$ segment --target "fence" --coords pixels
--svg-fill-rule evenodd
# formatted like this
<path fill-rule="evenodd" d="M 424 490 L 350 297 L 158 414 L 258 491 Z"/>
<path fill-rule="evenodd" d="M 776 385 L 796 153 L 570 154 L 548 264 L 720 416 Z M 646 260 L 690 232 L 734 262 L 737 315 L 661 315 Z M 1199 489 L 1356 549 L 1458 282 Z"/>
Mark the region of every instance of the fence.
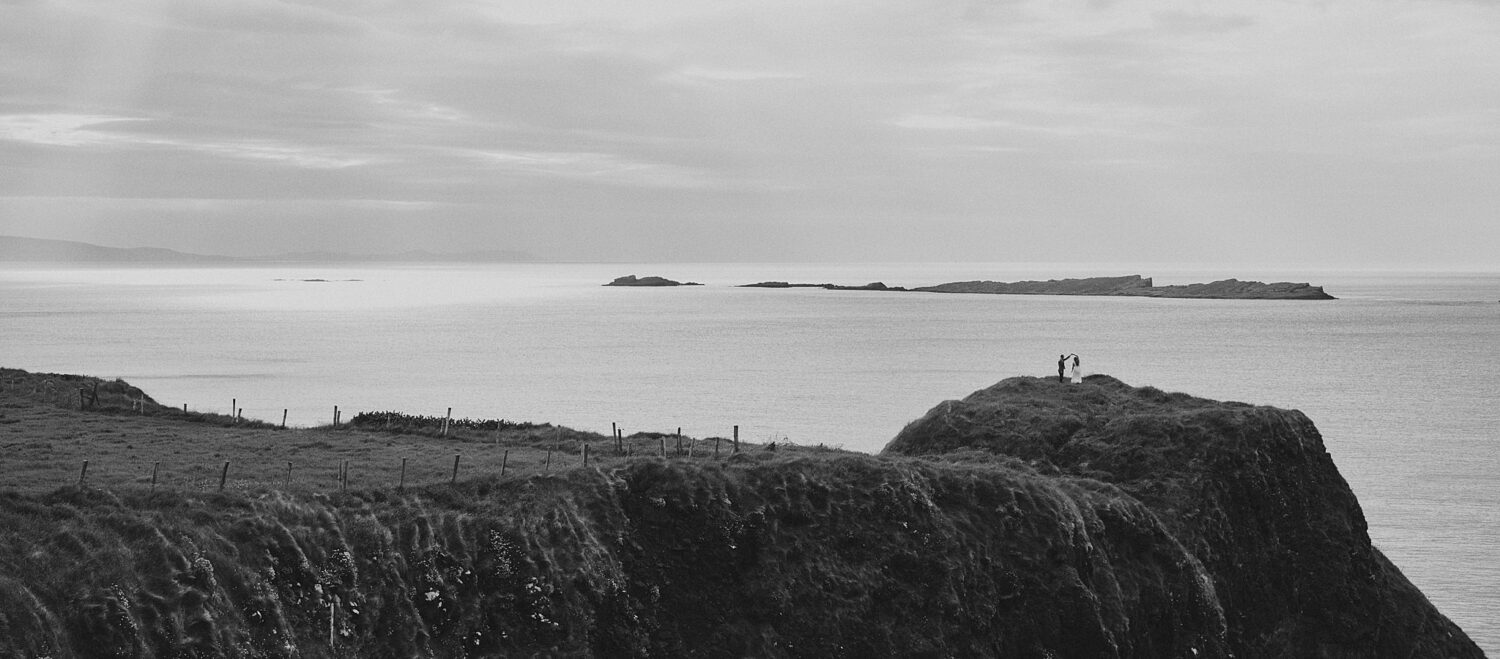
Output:
<path fill-rule="evenodd" d="M 330 406 L 330 425 L 311 428 L 286 428 L 286 409 L 279 424 L 246 418 L 239 398 L 231 398 L 232 416 L 161 405 L 125 382 L 0 369 L 0 397 L 7 406 L 4 421 L 11 441 L 0 441 L 0 464 L 7 476 L 4 489 L 37 492 L 71 485 L 110 490 L 244 491 L 274 489 L 308 492 L 333 492 L 360 489 L 402 490 L 478 478 L 517 478 L 587 466 L 598 467 L 646 456 L 671 460 L 723 460 L 743 451 L 753 455 L 777 446 L 741 446 L 739 425 L 731 426 L 730 437 L 690 438 L 677 433 L 637 433 L 628 437 L 617 422 L 608 435 L 540 424 L 494 419 L 454 418 L 450 407 L 442 417 L 388 412 L 360 412 L 347 419 L 339 406 Z"/>
<path fill-rule="evenodd" d="M 616 423 L 611 437 L 551 427 L 549 441 L 536 441 L 544 427 L 526 423 L 530 427 L 503 437 L 498 431 L 492 437 L 452 434 L 438 440 L 417 432 L 361 432 L 349 425 L 325 429 L 260 432 L 261 442 L 244 441 L 209 455 L 190 452 L 148 459 L 135 455 L 90 456 L 75 463 L 74 476 L 34 474 L 30 479 L 44 490 L 64 485 L 111 490 L 163 490 L 209 492 L 275 490 L 323 493 L 383 489 L 401 492 L 410 488 L 446 484 L 477 478 L 523 478 L 583 467 L 603 468 L 642 458 L 704 462 L 728 459 L 742 452 L 736 425 L 731 437 L 691 438 L 678 434 L 642 433 L 628 437 Z M 752 447 L 757 454 L 777 450 L 774 444 Z"/>

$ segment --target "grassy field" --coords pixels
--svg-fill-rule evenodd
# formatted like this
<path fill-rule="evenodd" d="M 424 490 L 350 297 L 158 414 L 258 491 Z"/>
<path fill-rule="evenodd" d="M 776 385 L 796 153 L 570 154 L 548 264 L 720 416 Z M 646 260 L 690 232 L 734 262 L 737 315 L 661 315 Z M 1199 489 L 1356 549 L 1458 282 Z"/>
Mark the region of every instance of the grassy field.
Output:
<path fill-rule="evenodd" d="M 441 420 L 388 413 L 353 414 L 340 426 L 282 429 L 274 423 L 192 412 L 160 405 L 129 383 L 80 376 L 32 373 L 0 368 L 0 469 L 6 475 L 0 489 L 33 494 L 81 484 L 103 489 L 152 488 L 162 489 L 216 491 L 249 492 L 276 490 L 304 493 L 421 486 L 452 481 L 458 457 L 458 480 L 486 476 L 517 477 L 581 467 L 587 446 L 591 465 L 608 466 L 633 457 L 660 456 L 683 460 L 728 459 L 735 451 L 729 438 L 692 438 L 660 433 L 635 433 L 617 442 L 609 436 L 542 424 L 456 420 L 444 435 Z M 740 442 L 742 453 L 769 453 L 768 447 Z M 782 445 L 782 453 L 823 449 Z"/>

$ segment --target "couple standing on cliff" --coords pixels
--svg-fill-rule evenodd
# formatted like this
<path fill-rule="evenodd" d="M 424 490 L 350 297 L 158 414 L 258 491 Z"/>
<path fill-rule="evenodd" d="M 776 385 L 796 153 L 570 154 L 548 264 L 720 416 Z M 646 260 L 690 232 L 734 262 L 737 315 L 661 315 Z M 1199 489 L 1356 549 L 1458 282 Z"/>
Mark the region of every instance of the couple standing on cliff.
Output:
<path fill-rule="evenodd" d="M 1065 374 L 1068 370 L 1068 361 L 1070 357 L 1072 361 L 1071 368 L 1071 372 L 1066 374 L 1071 377 L 1072 383 L 1081 383 L 1082 379 L 1082 373 L 1080 368 L 1081 360 L 1076 353 L 1065 356 L 1061 354 L 1058 363 L 1058 381 L 1061 383 L 1065 381 Z"/>

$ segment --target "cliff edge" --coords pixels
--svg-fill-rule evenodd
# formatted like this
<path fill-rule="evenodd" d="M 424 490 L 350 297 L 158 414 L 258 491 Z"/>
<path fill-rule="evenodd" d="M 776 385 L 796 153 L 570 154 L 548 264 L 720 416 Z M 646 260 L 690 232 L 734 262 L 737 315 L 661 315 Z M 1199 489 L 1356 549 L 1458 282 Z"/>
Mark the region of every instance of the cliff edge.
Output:
<path fill-rule="evenodd" d="M 907 427 L 884 449 L 889 455 L 939 455 L 971 450 L 1017 458 L 1044 473 L 1108 483 L 1147 507 L 1205 570 L 1227 625 L 1227 645 L 1237 657 L 1479 657 L 1483 654 L 1370 543 L 1361 508 L 1325 449 L 1319 432 L 1302 412 L 1197 398 L 1184 394 L 1130 386 L 1108 376 L 1094 374 L 1077 386 L 1047 378 L 1011 378 L 957 401 L 944 402 Z"/>
<path fill-rule="evenodd" d="M 1092 376 L 1079 386 L 1019 377 L 937 407 L 902 431 L 881 457 L 793 446 L 671 457 L 616 456 L 604 462 L 501 475 L 417 487 L 298 493 L 263 487 L 233 493 L 194 488 L 68 487 L 40 496 L 0 493 L 0 657 L 497 657 L 501 656 L 684 657 L 1481 657 L 1481 652 L 1370 545 L 1358 504 L 1334 467 L 1310 421 L 1298 412 L 1203 400 Z M 350 435 L 308 429 L 295 434 L 302 464 L 334 459 L 311 451 L 354 447 Z M 203 426 L 167 418 L 133 417 L 140 425 L 108 430 L 100 441 L 129 442 L 176 422 L 176 434 Z M 51 410 L 45 418 L 53 432 L 77 433 L 84 424 L 105 425 L 119 413 Z M 45 413 L 16 396 L 2 407 L 9 428 L 31 427 L 22 416 Z M 226 461 L 266 459 L 223 444 Z M 445 452 L 457 439 L 431 438 Z"/>

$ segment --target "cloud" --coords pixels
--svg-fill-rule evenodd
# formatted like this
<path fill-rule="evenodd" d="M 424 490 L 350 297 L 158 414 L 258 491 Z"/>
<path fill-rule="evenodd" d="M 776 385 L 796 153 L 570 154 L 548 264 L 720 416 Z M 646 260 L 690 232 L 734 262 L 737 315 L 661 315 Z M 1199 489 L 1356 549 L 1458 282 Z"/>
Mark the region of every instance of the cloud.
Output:
<path fill-rule="evenodd" d="M 63 114 L 34 114 L 30 115 L 0 115 L 0 139 L 43 145 L 62 146 L 82 146 L 106 144 L 120 140 L 121 136 L 92 128 L 123 122 L 142 121 L 138 118 L 97 115 Z"/>
<path fill-rule="evenodd" d="M 368 164 L 370 159 L 318 148 L 280 143 L 268 140 L 260 141 L 236 140 L 212 141 L 162 138 L 138 133 L 106 130 L 105 127 L 150 120 L 138 118 L 64 114 L 45 114 L 41 115 L 0 115 L 0 139 L 46 146 L 176 150 L 230 158 L 272 162 L 310 169 L 335 169 Z"/>
<path fill-rule="evenodd" d="M 630 187 L 667 188 L 702 188 L 714 186 L 714 180 L 696 169 L 668 164 L 634 161 L 606 153 L 488 151 L 467 151 L 468 155 L 496 169 L 520 174 L 566 178 L 583 182 Z"/>
<path fill-rule="evenodd" d="M 1107 2 L 1083 0 L 669 0 L 635 5 L 588 0 L 504 4 L 479 0 L 245 0 L 233 2 L 38 0 L 0 5 L 0 191 L 21 196 L 243 197 L 290 203 L 312 198 L 435 204 L 407 209 L 440 223 L 458 202 L 477 218 L 548 217 L 559 222 L 556 234 L 598 235 L 599 228 L 628 216 L 665 227 L 717 218 L 749 237 L 776 218 L 797 217 L 810 237 L 844 235 L 830 228 L 865 221 L 871 242 L 905 222 L 952 222 L 983 227 L 1021 216 L 1039 224 L 1110 222 L 1123 206 L 1166 223 L 1260 214 L 1323 223 L 1328 204 L 1309 194 L 1297 206 L 1263 193 L 1267 185 L 1294 186 L 1277 171 L 1317 172 L 1350 208 L 1360 206 L 1359 186 L 1372 180 L 1412 201 L 1367 209 L 1373 222 L 1407 221 L 1399 210 L 1432 200 L 1417 182 L 1444 177 L 1464 184 L 1439 202 L 1454 221 L 1478 221 L 1475 208 L 1500 205 L 1500 195 L 1465 176 L 1499 155 L 1500 8 L 1488 3 L 1264 0 Z M 332 205 L 327 213 L 359 218 L 356 208 Z"/>

